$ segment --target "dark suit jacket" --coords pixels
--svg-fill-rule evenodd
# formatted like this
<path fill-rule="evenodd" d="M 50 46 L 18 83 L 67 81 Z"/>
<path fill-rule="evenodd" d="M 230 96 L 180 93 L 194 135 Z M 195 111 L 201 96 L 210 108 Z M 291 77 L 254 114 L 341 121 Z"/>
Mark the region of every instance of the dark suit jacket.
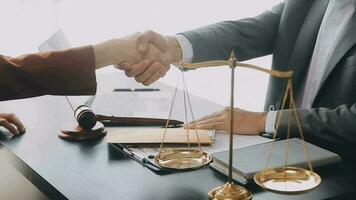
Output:
<path fill-rule="evenodd" d="M 13 58 L 0 55 L 0 100 L 6 100 L 24 98 L 49 94 L 50 95 L 90 95 L 95 93 L 96 91 L 95 62 L 94 53 L 92 46 L 85 46 L 87 47 L 74 48 L 69 50 L 48 52 L 25 55 L 19 57 Z"/>
<path fill-rule="evenodd" d="M 293 80 L 297 106 L 299 106 L 300 101 L 314 47 L 323 16 L 329 1 L 325 0 L 287 0 L 282 3 L 256 17 L 233 21 L 226 21 L 183 33 L 193 45 L 194 57 L 193 62 L 229 58 L 230 52 L 234 50 L 239 60 L 242 61 L 261 56 L 273 54 L 272 68 L 279 70 L 294 70 Z M 356 26 L 356 14 L 354 14 L 345 36 L 341 40 L 333 53 L 317 95 L 313 102 L 312 109 L 298 109 L 307 140 L 319 145 L 338 152 L 345 156 L 355 157 L 349 153 L 356 146 Z M 270 77 L 268 91 L 265 103 L 265 109 L 272 107 L 280 110 L 282 95 L 286 85 L 286 81 Z M 287 120 L 283 120 L 279 132 L 284 137 L 287 124 Z M 296 123 L 292 122 L 292 130 L 297 130 Z M 282 112 L 289 112 L 288 109 Z"/>

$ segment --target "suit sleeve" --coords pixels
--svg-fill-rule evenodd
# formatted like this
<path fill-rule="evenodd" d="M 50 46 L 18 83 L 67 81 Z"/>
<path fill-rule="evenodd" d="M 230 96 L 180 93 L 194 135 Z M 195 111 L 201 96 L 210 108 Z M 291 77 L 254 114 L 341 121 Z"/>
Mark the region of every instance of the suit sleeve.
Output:
<path fill-rule="evenodd" d="M 353 149 L 356 142 L 356 122 L 356 103 L 351 105 L 341 105 L 333 109 L 321 107 L 322 108 L 304 109 L 296 109 L 300 116 L 301 126 L 306 140 L 329 149 L 338 153 L 345 157 L 345 156 L 350 157 L 355 160 L 354 156 L 349 154 L 354 152 L 349 149 Z M 277 117 L 283 113 L 278 130 L 278 136 L 282 138 L 286 138 L 288 126 L 288 114 L 293 110 L 284 110 L 278 111 L 278 115 Z M 293 113 L 292 112 L 291 129 L 291 137 L 300 137 L 296 121 Z"/>
<path fill-rule="evenodd" d="M 25 55 L 15 58 L 3 56 L 0 55 L 0 100 L 6 100 L 33 97 L 43 95 L 90 95 L 96 92 L 95 64 L 94 51 L 92 46 L 86 46 L 84 47 L 74 48 L 62 51 L 56 51 L 33 54 Z"/>
<path fill-rule="evenodd" d="M 181 33 L 183 35 L 192 43 L 194 56 L 193 58 L 193 62 L 200 62 L 210 60 L 229 59 L 232 50 L 234 50 L 239 61 L 246 60 L 270 54 L 273 52 L 274 44 L 278 29 L 280 19 L 284 6 L 284 2 L 275 6 L 270 10 L 263 13 L 253 18 L 248 18 L 235 21 L 226 21 L 210 25 L 193 30 Z"/>

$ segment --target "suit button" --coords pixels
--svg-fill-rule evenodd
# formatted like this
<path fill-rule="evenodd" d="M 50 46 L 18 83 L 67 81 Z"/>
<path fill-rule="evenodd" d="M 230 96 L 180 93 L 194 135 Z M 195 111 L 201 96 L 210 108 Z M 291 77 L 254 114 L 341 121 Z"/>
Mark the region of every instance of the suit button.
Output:
<path fill-rule="evenodd" d="M 270 111 L 274 111 L 275 109 L 274 105 L 269 105 L 268 111 L 269 110 Z"/>

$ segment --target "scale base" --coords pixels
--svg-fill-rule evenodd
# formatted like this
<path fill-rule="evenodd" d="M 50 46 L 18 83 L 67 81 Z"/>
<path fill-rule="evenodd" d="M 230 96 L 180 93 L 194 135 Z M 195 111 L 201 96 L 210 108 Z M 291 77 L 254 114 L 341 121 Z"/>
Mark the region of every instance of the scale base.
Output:
<path fill-rule="evenodd" d="M 233 184 L 234 183 L 227 183 L 222 186 L 215 188 L 208 193 L 209 200 L 248 200 L 252 199 L 252 194 L 245 188 L 241 186 Z"/>

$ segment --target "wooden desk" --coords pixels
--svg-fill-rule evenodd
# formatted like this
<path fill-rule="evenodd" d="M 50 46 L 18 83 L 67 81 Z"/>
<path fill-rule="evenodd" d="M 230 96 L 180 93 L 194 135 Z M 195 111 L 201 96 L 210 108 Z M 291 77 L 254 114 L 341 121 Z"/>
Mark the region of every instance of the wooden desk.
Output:
<path fill-rule="evenodd" d="M 139 200 L 146 199 L 150 200 L 197 199 L 207 199 L 207 194 L 211 189 L 224 183 L 226 178 L 207 167 L 199 170 L 160 176 L 127 157 L 111 147 L 103 140 L 77 143 L 64 141 L 57 138 L 57 134 L 64 122 L 73 120 L 72 112 L 63 97 L 46 96 L 32 99 L 3 102 L 0 103 L 1 112 L 13 112 L 17 114 L 27 127 L 27 134 L 9 140 L 4 137 L 0 137 L 0 156 L 6 156 L 16 168 L 20 172 L 51 199 L 70 199 L 101 200 L 116 199 Z M 289 196 L 276 194 L 263 191 L 254 185 L 247 186 L 253 193 L 253 199 L 321 199 L 352 194 L 356 187 L 356 175 L 354 166 L 345 164 L 319 171 L 323 180 L 321 185 L 315 190 L 306 194 Z M 221 106 L 192 95 L 192 99 L 197 117 L 221 109 Z"/>

